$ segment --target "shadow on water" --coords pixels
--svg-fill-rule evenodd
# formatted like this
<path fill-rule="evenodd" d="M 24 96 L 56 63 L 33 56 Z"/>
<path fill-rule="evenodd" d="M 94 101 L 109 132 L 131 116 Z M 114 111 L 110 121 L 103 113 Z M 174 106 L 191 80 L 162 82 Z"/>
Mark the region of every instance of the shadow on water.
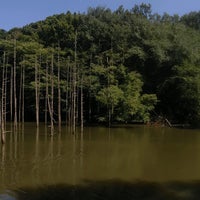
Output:
<path fill-rule="evenodd" d="M 200 200 L 200 182 L 184 182 L 162 183 L 140 182 L 133 182 L 133 183 L 114 180 L 110 181 L 88 182 L 86 184 L 74 185 L 49 185 L 36 188 L 21 188 L 15 191 L 15 198 L 7 195 L 0 195 L 0 200 L 12 200 L 16 198 L 18 200 L 66 200 L 186 200 Z"/>
<path fill-rule="evenodd" d="M 90 128 L 86 129 L 84 135 L 57 134 L 53 137 L 49 136 L 48 129 L 40 130 L 30 127 L 21 133 L 17 134 L 8 133 L 7 138 L 7 142 L 5 146 L 0 147 L 0 200 L 89 200 L 186 200 L 200 200 L 200 156 L 199 149 L 200 139 L 198 131 L 190 133 L 185 130 L 176 133 L 174 129 L 168 129 L 140 128 L 130 129 L 124 128 L 120 129 Z M 137 181 L 131 182 L 131 180 L 146 180 L 144 181 Z M 172 182 L 172 180 L 179 180 L 179 182 Z M 90 181 L 80 182 L 85 179 Z M 192 182 L 188 180 L 198 180 Z M 95 181 L 97 180 L 106 180 L 104 181 Z"/>

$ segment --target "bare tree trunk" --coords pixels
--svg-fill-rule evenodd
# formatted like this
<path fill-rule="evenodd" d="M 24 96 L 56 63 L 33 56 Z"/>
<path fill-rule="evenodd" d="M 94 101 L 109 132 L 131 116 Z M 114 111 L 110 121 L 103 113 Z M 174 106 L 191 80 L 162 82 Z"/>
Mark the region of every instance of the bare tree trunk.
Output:
<path fill-rule="evenodd" d="M 51 130 L 51 135 L 53 135 L 54 131 L 54 126 L 53 119 L 53 115 L 52 111 L 51 104 L 49 97 L 49 95 L 47 101 L 49 112 L 51 123 L 51 128 L 50 126 Z"/>
<path fill-rule="evenodd" d="M 25 68 L 23 64 L 22 69 L 22 124 L 24 124 L 24 113 L 25 99 L 24 101 L 25 93 Z"/>
<path fill-rule="evenodd" d="M 21 111 L 22 107 L 22 77 L 23 69 L 22 71 L 22 66 L 21 64 L 20 77 L 20 82 L 19 89 L 20 87 L 19 92 L 19 105 L 18 114 L 18 118 L 19 124 L 21 122 L 21 118 L 22 112 L 21 114 L 22 109 Z"/>
<path fill-rule="evenodd" d="M 53 135 L 54 131 L 54 116 L 53 118 L 54 110 L 54 57 L 52 52 L 51 65 L 51 79 L 50 77 L 51 81 L 51 110 L 50 108 L 51 112 L 50 110 L 51 124 L 51 135 Z"/>
<path fill-rule="evenodd" d="M 13 121 L 13 70 L 14 70 L 12 66 L 10 69 L 10 121 Z"/>
<path fill-rule="evenodd" d="M 65 99 L 66 97 L 65 101 L 66 113 L 66 125 L 69 125 L 69 115 L 70 117 L 69 112 L 69 89 L 70 83 L 69 85 L 70 75 L 70 71 L 69 64 L 67 61 L 67 70 L 66 85 L 66 95 Z"/>
<path fill-rule="evenodd" d="M 83 110 L 83 75 L 81 75 L 81 90 L 80 93 L 81 91 L 80 97 L 81 95 L 81 132 L 83 132 L 84 119 Z"/>
<path fill-rule="evenodd" d="M 68 106 L 68 98 L 69 94 L 68 96 L 69 92 L 69 81 L 68 83 L 69 79 L 69 75 L 68 66 L 67 67 L 67 74 L 66 87 L 65 102 L 66 111 L 65 116 L 65 122 L 67 126 L 69 121 L 68 120 L 68 111 L 69 113 Z"/>
<path fill-rule="evenodd" d="M 7 116 L 7 89 L 8 75 L 8 66 L 7 68 L 8 64 L 8 55 L 6 59 L 6 54 L 5 56 L 5 92 L 4 90 L 5 96 L 5 100 L 4 98 L 5 104 L 5 110 L 4 108 L 5 117 L 4 115 L 5 126 L 6 128 Z"/>
<path fill-rule="evenodd" d="M 72 104 L 73 108 L 72 111 L 73 109 L 72 116 L 73 121 L 72 125 L 73 129 L 73 133 L 77 132 L 76 131 L 76 103 L 77 87 L 77 75 L 76 70 L 77 72 L 77 65 L 76 67 L 77 63 L 77 31 L 76 29 L 75 36 L 75 46 L 74 59 L 73 74 L 73 95 L 72 100 L 73 100 Z"/>
<path fill-rule="evenodd" d="M 72 112 L 73 107 L 72 105 L 73 99 L 73 79 L 72 75 L 73 71 L 73 65 L 69 65 L 70 69 L 69 67 L 69 101 L 68 108 L 68 112 L 69 126 L 72 127 L 73 118 L 72 114 L 73 110 Z"/>
<path fill-rule="evenodd" d="M 5 133 L 4 126 L 4 122 L 2 114 L 3 114 L 2 110 L 2 106 L 3 102 L 2 104 L 2 99 L 1 97 L 0 106 L 0 111 L 1 109 L 0 116 L 0 123 L 1 133 L 0 131 L 1 135 L 1 143 L 4 144 L 5 144 Z"/>
<path fill-rule="evenodd" d="M 37 55 L 35 58 L 35 97 L 36 111 L 36 126 L 39 127 L 39 92 L 38 83 L 39 85 L 38 80 L 38 70 Z"/>
<path fill-rule="evenodd" d="M 91 68 L 92 54 L 90 57 L 89 71 L 89 103 L 88 101 L 89 105 L 89 121 L 91 124 L 91 116 L 92 112 L 91 105 Z"/>
<path fill-rule="evenodd" d="M 60 49 L 59 47 L 58 54 L 58 72 L 57 77 L 58 81 L 57 79 L 58 83 L 58 122 L 59 132 L 61 129 L 61 120 L 62 122 L 61 115 L 61 95 L 60 80 L 60 51 L 59 53 Z"/>
<path fill-rule="evenodd" d="M 20 84 L 19 88 L 20 86 L 19 93 L 19 104 L 18 102 L 19 106 L 18 117 L 18 121 L 21 122 L 21 126 L 24 122 L 24 89 L 25 73 L 24 64 L 21 65 L 20 78 Z"/>
<path fill-rule="evenodd" d="M 66 109 L 65 116 L 65 124 L 68 125 L 69 124 L 68 117 L 68 111 L 69 113 L 68 106 L 68 91 L 66 91 L 65 98 L 65 105 Z M 67 90 L 68 90 L 68 89 L 67 88 Z"/>
<path fill-rule="evenodd" d="M 38 87 L 37 91 L 38 97 L 37 96 L 38 102 L 37 101 L 38 104 L 38 125 L 39 127 L 40 119 L 40 115 L 39 117 L 40 113 L 40 77 L 41 79 L 40 74 L 41 59 L 41 55 L 40 53 L 40 57 L 37 70 L 38 74 L 37 72 L 37 87 Z"/>
<path fill-rule="evenodd" d="M 12 78 L 14 78 L 13 83 L 14 81 L 14 126 L 16 130 L 17 128 L 17 98 L 16 83 L 16 39 L 14 39 L 14 75 L 13 73 L 14 77 Z"/>
<path fill-rule="evenodd" d="M 46 87 L 45 102 L 45 124 L 47 124 L 48 118 L 47 114 L 48 108 L 48 100 L 49 96 L 48 98 L 49 94 L 49 86 L 48 82 L 49 84 L 48 71 L 48 62 L 46 62 L 46 76 L 45 74 L 46 78 Z"/>
<path fill-rule="evenodd" d="M 5 119 L 6 117 L 5 118 L 6 112 L 6 103 L 5 98 L 6 100 L 5 93 L 6 95 L 5 90 L 6 92 L 5 83 L 6 83 L 5 76 L 5 70 L 6 66 L 5 61 L 5 51 L 4 54 L 3 59 L 2 74 L 2 81 L 1 96 L 1 110 L 0 108 L 1 115 L 0 113 L 1 117 L 1 143 L 4 144 L 5 142 Z"/>
<path fill-rule="evenodd" d="M 80 107 L 79 102 L 80 88 L 80 75 L 79 64 L 77 68 L 76 66 L 76 125 L 79 121 L 78 122 L 79 119 L 79 109 Z"/>
<path fill-rule="evenodd" d="M 6 140 L 5 135 L 5 127 L 4 120 L 2 120 L 2 119 L 2 115 L 1 118 L 2 122 L 1 123 L 1 143 L 4 144 L 5 144 Z"/>
<path fill-rule="evenodd" d="M 107 107 L 108 117 L 108 125 L 110 128 L 111 124 L 111 109 L 109 103 L 107 103 Z M 107 86 L 107 90 L 110 86 L 110 75 L 108 70 L 108 75 Z M 110 65 L 108 57 L 107 58 L 107 64 Z M 108 96 L 108 99 L 110 99 L 110 96 Z M 110 95 L 109 92 L 108 95 Z"/>
<path fill-rule="evenodd" d="M 2 109 L 3 111 L 3 115 L 4 127 L 6 127 L 6 115 L 7 111 L 6 107 L 7 103 L 7 68 L 6 57 L 6 53 L 4 52 L 3 67 L 3 77 L 2 81 L 3 81 L 2 87 L 3 91 L 2 92 L 3 97 L 2 101 L 3 99 L 3 104 L 1 105 L 3 105 Z"/>

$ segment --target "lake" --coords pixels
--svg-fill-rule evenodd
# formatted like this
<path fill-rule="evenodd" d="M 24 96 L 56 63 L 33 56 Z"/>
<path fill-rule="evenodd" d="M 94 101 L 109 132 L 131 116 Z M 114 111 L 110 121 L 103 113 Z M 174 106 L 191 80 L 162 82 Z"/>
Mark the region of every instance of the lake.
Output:
<path fill-rule="evenodd" d="M 146 192 L 147 196 L 154 195 L 155 199 L 159 199 L 161 195 L 167 196 L 173 193 L 184 199 L 188 196 L 192 195 L 192 200 L 200 196 L 196 193 L 200 188 L 200 130 L 195 130 L 179 129 L 163 127 L 134 126 L 110 128 L 100 127 L 86 127 L 82 134 L 78 129 L 76 135 L 72 135 L 68 127 L 62 127 L 61 133 L 57 129 L 54 136 L 50 136 L 50 131 L 48 127 L 42 126 L 37 130 L 34 123 L 26 123 L 23 129 L 19 129 L 17 133 L 13 132 L 12 128 L 8 126 L 6 136 L 6 145 L 0 147 L 0 199 L 7 200 L 20 199 L 104 199 L 116 199 L 116 195 L 120 196 L 119 191 L 127 191 L 122 194 L 130 194 L 131 199 L 145 199 L 142 195 L 146 191 L 151 191 L 150 193 Z M 54 197 L 53 194 L 60 195 L 59 197 Z M 107 196 L 100 198 L 102 194 Z M 168 199 L 173 199 L 172 196 Z M 135 198 L 132 197 L 136 194 Z"/>

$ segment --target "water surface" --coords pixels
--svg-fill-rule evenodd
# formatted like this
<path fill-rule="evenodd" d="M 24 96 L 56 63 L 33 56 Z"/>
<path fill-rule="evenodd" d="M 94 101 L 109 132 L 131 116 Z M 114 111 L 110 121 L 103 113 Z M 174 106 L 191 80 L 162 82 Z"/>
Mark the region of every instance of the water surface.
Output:
<path fill-rule="evenodd" d="M 114 180 L 125 182 L 136 182 L 140 181 L 145 182 L 161 183 L 184 182 L 191 182 L 200 180 L 200 130 L 194 130 L 175 129 L 163 127 L 148 127 L 144 126 L 122 127 L 108 129 L 103 127 L 86 127 L 82 135 L 78 130 L 76 135 L 73 135 L 67 127 L 63 127 L 61 133 L 56 131 L 54 137 L 50 136 L 50 130 L 42 126 L 38 129 L 35 128 L 35 124 L 25 124 L 23 131 L 18 129 L 18 133 L 14 133 L 9 126 L 6 138 L 6 145 L 0 147 L 0 199 L 6 199 L 5 195 L 12 195 L 12 192 L 20 191 L 23 188 L 38 188 L 47 186 L 66 185 L 76 186 L 86 182 L 102 182 Z"/>

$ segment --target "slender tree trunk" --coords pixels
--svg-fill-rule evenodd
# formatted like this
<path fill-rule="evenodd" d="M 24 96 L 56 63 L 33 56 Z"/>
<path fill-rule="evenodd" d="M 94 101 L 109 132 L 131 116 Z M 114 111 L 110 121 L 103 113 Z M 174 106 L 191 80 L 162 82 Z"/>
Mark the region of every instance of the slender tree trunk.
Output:
<path fill-rule="evenodd" d="M 89 72 L 89 102 L 88 100 L 89 106 L 89 122 L 91 122 L 91 116 L 92 112 L 91 105 L 91 64 L 92 56 L 90 56 Z"/>
<path fill-rule="evenodd" d="M 79 114 L 80 104 L 79 106 L 80 100 L 79 102 L 80 98 L 79 100 L 80 92 L 80 79 L 79 81 L 80 77 L 80 76 L 79 72 L 80 74 L 79 67 L 80 66 L 76 67 L 76 124 L 79 123 L 80 119 L 79 118 Z"/>
<path fill-rule="evenodd" d="M 73 125 L 73 133 L 77 132 L 76 131 L 76 103 L 77 87 L 77 79 L 76 81 L 77 75 L 76 70 L 77 72 L 77 65 L 76 67 L 77 63 L 77 31 L 76 29 L 75 36 L 75 46 L 74 59 L 73 74 L 73 95 L 72 100 L 73 100 L 72 104 L 73 108 L 72 111 L 73 109 L 73 117 L 72 115 L 73 122 L 72 127 Z"/>
<path fill-rule="evenodd" d="M 37 75 L 38 73 L 37 80 L 38 85 L 37 83 L 38 89 L 37 91 L 38 97 L 37 96 L 38 101 L 38 125 L 39 127 L 40 119 L 40 77 L 41 79 L 40 74 L 41 59 L 41 55 L 40 53 L 40 57 L 38 65 L 38 70 L 36 71 L 38 71 Z"/>
<path fill-rule="evenodd" d="M 1 98 L 0 107 L 1 110 L 0 115 L 0 121 L 1 135 L 1 143 L 4 144 L 5 144 L 5 135 L 4 122 L 2 114 L 3 116 L 2 107 L 2 103 L 3 105 L 2 100 Z"/>
<path fill-rule="evenodd" d="M 70 86 L 69 82 L 70 78 L 69 79 L 70 75 L 70 71 L 69 64 L 67 61 L 67 70 L 66 85 L 66 99 L 65 103 L 66 111 L 66 125 L 67 125 L 71 124 L 68 122 L 70 121 L 69 118 L 70 114 L 69 116 L 69 86 Z"/>
<path fill-rule="evenodd" d="M 25 99 L 24 100 L 25 94 L 25 68 L 23 64 L 22 67 L 22 124 L 24 124 L 24 113 Z"/>
<path fill-rule="evenodd" d="M 109 103 L 107 103 L 107 107 L 108 117 L 108 125 L 110 128 L 111 124 L 111 105 L 110 107 Z M 107 90 L 110 86 L 110 72 L 107 68 L 108 72 L 107 70 L 107 77 L 108 75 L 107 80 Z M 108 56 L 107 59 L 107 63 L 109 67 L 110 63 L 112 63 L 112 58 L 110 62 L 109 61 Z M 108 93 L 108 99 L 110 99 L 110 93 Z M 112 55 L 112 51 L 111 49 L 111 53 Z M 112 47 L 111 48 L 112 50 Z"/>
<path fill-rule="evenodd" d="M 61 129 L 61 120 L 62 122 L 61 115 L 61 95 L 60 80 L 60 51 L 59 53 L 60 49 L 59 47 L 58 54 L 58 72 L 57 77 L 58 81 L 57 79 L 58 83 L 58 122 L 59 132 Z"/>
<path fill-rule="evenodd" d="M 6 91 L 5 84 L 6 80 L 5 79 L 5 66 L 6 68 L 5 59 L 5 53 L 4 51 L 3 59 L 2 74 L 2 81 L 1 96 L 1 106 L 0 110 L 1 114 L 0 113 L 1 117 L 1 143 L 4 144 L 5 142 L 5 119 L 6 111 L 5 92 Z"/>
<path fill-rule="evenodd" d="M 47 101 L 49 112 L 51 123 L 51 128 L 50 126 L 51 130 L 51 135 L 53 135 L 54 131 L 54 127 L 53 118 L 53 114 L 51 106 L 51 101 L 50 103 L 49 95 Z"/>
<path fill-rule="evenodd" d="M 47 113 L 48 109 L 48 105 L 49 91 L 49 84 L 48 69 L 48 62 L 46 62 L 46 76 L 45 74 L 46 78 L 46 87 L 45 102 L 45 124 L 47 124 L 48 118 Z"/>
<path fill-rule="evenodd" d="M 13 73 L 14 69 L 12 66 L 10 69 L 10 121 L 13 121 Z"/>
<path fill-rule="evenodd" d="M 45 113 L 47 110 L 47 106 L 48 108 L 49 113 L 50 119 L 51 126 L 50 124 L 51 131 L 51 135 L 55 134 L 54 133 L 54 105 L 53 107 L 54 101 L 54 97 L 53 99 L 54 95 L 54 59 L 53 54 L 52 52 L 51 59 L 51 72 L 49 75 L 48 70 L 48 63 L 46 66 L 46 93 L 45 108 L 46 106 L 45 111 L 46 109 Z M 51 100 L 49 97 L 49 80 L 51 83 Z M 45 115 L 45 123 L 47 123 L 47 112 Z"/>
<path fill-rule="evenodd" d="M 6 127 L 7 119 L 7 87 L 8 73 L 8 66 L 7 68 L 8 64 L 8 55 L 7 58 L 5 56 L 5 62 L 6 60 L 5 67 L 5 92 L 4 90 L 5 96 L 5 111 L 4 109 L 5 114 L 4 119 L 5 123 L 5 127 Z"/>
<path fill-rule="evenodd" d="M 3 103 L 2 101 L 3 108 L 2 106 L 3 115 L 2 113 L 4 123 L 4 127 L 6 127 L 6 115 L 7 111 L 6 107 L 7 101 L 7 67 L 6 58 L 6 54 L 4 51 L 3 66 L 3 75 L 2 82 L 3 80 L 2 89 L 3 90 L 2 93 L 3 97 L 2 99 Z"/>
<path fill-rule="evenodd" d="M 109 129 L 111 126 L 111 108 L 109 106 L 108 111 L 108 121 L 109 119 L 108 123 Z"/>
<path fill-rule="evenodd" d="M 69 123 L 70 127 L 72 127 L 73 119 L 73 114 L 72 116 L 73 110 L 73 105 L 72 107 L 73 99 L 73 75 L 72 77 L 73 69 L 73 65 L 68 66 L 70 67 L 69 70 L 69 98 L 68 111 L 68 115 Z"/>
<path fill-rule="evenodd" d="M 51 79 L 50 77 L 51 81 L 51 110 L 50 108 L 51 112 L 50 111 L 51 115 L 50 113 L 51 116 L 51 135 L 53 135 L 54 131 L 54 116 L 53 118 L 54 112 L 54 57 L 52 52 L 51 65 Z"/>
<path fill-rule="evenodd" d="M 83 132 L 84 119 L 83 110 L 83 75 L 81 75 L 81 90 L 80 93 L 81 91 L 80 97 L 81 95 L 81 132 Z"/>
<path fill-rule="evenodd" d="M 17 93 L 16 88 L 17 90 L 16 79 L 16 39 L 14 39 L 14 72 L 13 77 L 14 75 L 13 79 L 14 77 L 13 83 L 14 81 L 14 126 L 16 130 L 17 128 Z"/>
<path fill-rule="evenodd" d="M 22 108 L 22 78 L 23 74 L 22 76 L 23 71 L 22 68 L 22 64 L 21 67 L 20 74 L 20 78 L 19 93 L 19 104 L 18 102 L 19 106 L 18 113 L 18 118 L 19 124 L 21 121 L 22 112 L 21 114 Z"/>
<path fill-rule="evenodd" d="M 6 140 L 5 135 L 5 127 L 4 120 L 2 120 L 1 124 L 1 143 L 4 144 L 5 144 Z M 2 115 L 1 118 L 2 119 Z"/>
<path fill-rule="evenodd" d="M 37 56 L 35 56 L 35 99 L 36 113 L 36 126 L 39 127 L 39 103 L 38 96 L 39 98 L 38 91 L 38 69 Z"/>
<path fill-rule="evenodd" d="M 66 109 L 65 116 L 65 123 L 67 126 L 69 122 L 68 119 L 68 91 L 66 91 L 65 98 L 65 105 Z M 68 89 L 67 88 L 67 90 L 68 90 Z"/>

